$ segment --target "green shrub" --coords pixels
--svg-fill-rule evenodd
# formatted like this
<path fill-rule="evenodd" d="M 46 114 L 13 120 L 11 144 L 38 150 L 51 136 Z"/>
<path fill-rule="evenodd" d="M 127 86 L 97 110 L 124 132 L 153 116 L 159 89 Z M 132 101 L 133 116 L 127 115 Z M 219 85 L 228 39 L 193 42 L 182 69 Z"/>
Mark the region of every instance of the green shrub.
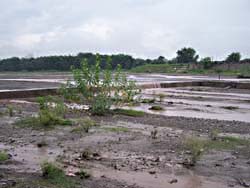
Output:
<path fill-rule="evenodd" d="M 111 66 L 111 58 L 107 59 L 106 68 L 104 72 L 101 72 L 101 60 L 99 55 L 97 53 L 96 58 L 96 64 L 91 67 L 85 58 L 81 63 L 80 69 L 72 68 L 73 78 L 75 84 L 72 84 L 72 82 L 68 81 L 67 84 L 62 86 L 61 92 L 66 99 L 72 101 L 88 104 L 90 108 L 91 113 L 95 115 L 103 115 L 110 111 L 111 105 L 129 102 L 133 101 L 134 97 L 140 91 L 135 86 L 134 82 L 128 81 L 125 74 L 121 72 L 121 67 L 119 64 L 114 72 L 114 77 L 112 77 Z"/>
<path fill-rule="evenodd" d="M 12 105 L 8 105 L 7 108 L 7 112 L 9 116 L 9 117 L 13 117 L 14 115 L 14 107 Z"/>
<path fill-rule="evenodd" d="M 195 137 L 190 137 L 188 138 L 184 141 L 184 143 L 185 149 L 189 150 L 191 155 L 190 164 L 192 166 L 194 166 L 198 160 L 199 160 L 203 153 L 205 149 L 206 141 L 203 140 L 199 138 Z"/>
<path fill-rule="evenodd" d="M 9 157 L 7 153 L 3 151 L 0 151 L 0 162 L 4 162 L 4 161 L 8 160 Z"/>

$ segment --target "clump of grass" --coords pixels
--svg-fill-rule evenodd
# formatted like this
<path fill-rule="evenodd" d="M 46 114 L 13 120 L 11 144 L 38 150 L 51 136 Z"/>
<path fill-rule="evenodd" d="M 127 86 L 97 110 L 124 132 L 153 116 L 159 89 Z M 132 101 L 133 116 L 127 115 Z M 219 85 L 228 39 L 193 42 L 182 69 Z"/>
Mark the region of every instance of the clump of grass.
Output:
<path fill-rule="evenodd" d="M 79 173 L 78 171 L 76 174 L 77 175 L 81 178 L 79 179 L 86 179 L 90 178 L 91 175 L 87 172 L 85 170 L 81 169 Z"/>
<path fill-rule="evenodd" d="M 237 148 L 239 146 L 250 146 L 250 140 L 239 138 L 227 136 L 223 137 L 222 137 L 216 140 L 213 140 L 207 141 L 206 147 L 207 149 L 224 150 L 228 150 Z"/>
<path fill-rule="evenodd" d="M 163 101 L 166 96 L 164 94 L 160 93 L 159 95 L 158 93 L 159 101 L 159 102 L 163 102 Z"/>
<path fill-rule="evenodd" d="M 145 115 L 146 114 L 142 111 L 133 110 L 129 109 L 116 109 L 113 111 L 117 114 L 125 115 L 128 116 L 137 117 L 141 117 Z"/>
<path fill-rule="evenodd" d="M 51 116 L 47 117 L 46 118 L 43 114 L 42 118 L 41 116 L 37 117 L 27 117 L 20 120 L 15 123 L 17 126 L 24 127 L 31 127 L 35 129 L 50 129 L 56 126 L 57 125 L 65 126 L 66 125 L 71 125 L 74 123 L 70 120 L 69 120 L 57 117 L 58 118 L 51 118 Z"/>
<path fill-rule="evenodd" d="M 142 98 L 141 103 L 150 103 L 148 104 L 152 103 L 155 103 L 155 99 L 154 98 L 152 99 L 143 99 Z"/>
<path fill-rule="evenodd" d="M 213 130 L 209 132 L 209 138 L 214 141 L 217 140 L 218 140 L 219 135 L 219 131 L 217 129 L 213 129 Z"/>
<path fill-rule="evenodd" d="M 14 115 L 14 107 L 12 105 L 8 105 L 7 108 L 7 114 L 10 116 L 8 117 L 13 117 Z"/>
<path fill-rule="evenodd" d="M 235 110 L 239 109 L 239 107 L 233 106 L 221 106 L 221 108 L 228 110 Z"/>
<path fill-rule="evenodd" d="M 155 130 L 151 131 L 151 138 L 153 139 L 157 139 L 157 135 L 158 133 L 157 129 L 153 129 Z"/>
<path fill-rule="evenodd" d="M 149 108 L 149 110 L 160 111 L 164 110 L 164 108 L 160 106 L 153 106 Z"/>
<path fill-rule="evenodd" d="M 102 129 L 107 131 L 114 132 L 129 132 L 129 129 L 125 127 L 103 127 Z"/>
<path fill-rule="evenodd" d="M 50 184 L 60 187 L 65 188 L 70 188 L 75 187 L 75 182 L 74 182 L 66 176 L 63 170 L 55 164 L 47 162 L 46 162 L 41 165 L 41 166 L 43 178 L 47 180 Z"/>
<path fill-rule="evenodd" d="M 0 162 L 3 162 L 9 159 L 9 157 L 7 153 L 3 151 L 0 151 Z"/>
<path fill-rule="evenodd" d="M 73 131 L 70 132 L 81 133 L 83 132 L 88 133 L 90 128 L 98 125 L 95 121 L 88 117 L 87 118 L 81 119 L 79 119 L 75 120 L 75 124 L 78 126 L 71 130 Z"/>
<path fill-rule="evenodd" d="M 216 136 L 216 140 L 215 138 L 214 140 L 212 136 L 211 139 L 204 139 L 196 137 L 191 137 L 187 138 L 184 142 L 184 145 L 185 149 L 189 150 L 191 155 L 190 162 L 189 166 L 194 166 L 196 163 L 200 158 L 205 151 L 214 150 L 229 150 L 237 148 L 239 146 L 245 146 L 249 147 L 250 145 L 250 140 L 240 138 L 232 137 L 228 137 L 218 138 L 218 136 Z"/>
<path fill-rule="evenodd" d="M 194 166 L 200 158 L 202 155 L 205 149 L 206 141 L 196 137 L 191 137 L 187 138 L 184 142 L 184 145 L 185 149 L 189 150 L 191 155 L 190 162 L 189 166 Z"/>

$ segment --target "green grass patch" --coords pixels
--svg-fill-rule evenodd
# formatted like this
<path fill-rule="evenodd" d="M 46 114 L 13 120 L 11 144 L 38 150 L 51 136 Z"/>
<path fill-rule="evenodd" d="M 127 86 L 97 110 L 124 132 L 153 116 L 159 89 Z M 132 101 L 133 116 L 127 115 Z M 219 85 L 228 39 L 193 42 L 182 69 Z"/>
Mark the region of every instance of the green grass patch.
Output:
<path fill-rule="evenodd" d="M 7 153 L 3 151 L 0 151 L 0 162 L 3 162 L 9 159 L 9 157 Z"/>
<path fill-rule="evenodd" d="M 71 121 L 72 120 L 59 118 L 51 119 L 48 118 L 40 120 L 42 119 L 39 117 L 27 117 L 22 119 L 21 119 L 15 123 L 17 126 L 24 127 L 31 127 L 35 129 L 50 129 L 55 127 L 56 126 L 66 126 L 71 125 L 74 123 Z"/>
<path fill-rule="evenodd" d="M 204 153 L 205 152 L 211 150 L 231 150 L 236 148 L 240 146 L 245 147 L 250 147 L 250 140 L 240 138 L 232 137 L 224 137 L 216 139 L 213 139 L 213 140 L 195 137 L 190 137 L 184 140 L 184 147 L 185 149 L 190 151 L 191 158 L 190 159 L 190 165 L 193 166 L 201 157 Z"/>
<path fill-rule="evenodd" d="M 56 165 L 52 163 L 46 162 L 42 164 L 41 167 L 43 175 L 43 179 L 47 181 L 49 183 L 57 187 L 66 188 L 72 188 L 76 186 L 76 184 L 73 180 L 66 176 L 63 170 Z"/>
<path fill-rule="evenodd" d="M 106 131 L 113 132 L 129 132 L 129 129 L 125 127 L 103 127 L 102 129 Z"/>
<path fill-rule="evenodd" d="M 149 108 L 149 110 L 158 111 L 163 111 L 165 109 L 163 107 L 159 106 L 153 106 Z"/>
<path fill-rule="evenodd" d="M 134 110 L 130 109 L 114 109 L 116 110 L 112 110 L 117 114 L 125 115 L 128 116 L 137 117 L 141 117 L 145 115 L 145 112 L 141 111 Z"/>

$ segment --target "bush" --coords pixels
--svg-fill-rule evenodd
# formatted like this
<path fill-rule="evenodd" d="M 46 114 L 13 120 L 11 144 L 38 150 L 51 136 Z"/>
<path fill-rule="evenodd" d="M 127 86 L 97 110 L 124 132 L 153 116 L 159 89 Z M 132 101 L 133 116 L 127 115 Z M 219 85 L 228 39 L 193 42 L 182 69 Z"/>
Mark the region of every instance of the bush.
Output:
<path fill-rule="evenodd" d="M 66 85 L 62 86 L 61 91 L 65 99 L 76 102 L 86 103 L 90 106 L 90 110 L 93 115 L 103 115 L 107 113 L 110 109 L 111 105 L 115 105 L 119 104 L 133 101 L 135 95 L 140 91 L 135 87 L 135 83 L 131 81 L 128 81 L 125 74 L 121 72 L 121 67 L 119 64 L 117 69 L 115 70 L 114 77 L 112 77 L 111 67 L 110 63 L 111 59 L 107 59 L 107 66 L 104 72 L 101 72 L 100 64 L 101 62 L 99 55 L 96 55 L 96 62 L 94 66 L 89 65 L 86 59 L 82 60 L 80 69 L 72 68 L 74 83 L 68 81 Z"/>
<path fill-rule="evenodd" d="M 9 159 L 9 157 L 7 153 L 6 152 L 0 151 L 0 162 L 3 162 Z"/>
<path fill-rule="evenodd" d="M 57 98 L 54 98 L 50 96 L 48 97 L 41 97 L 37 98 L 37 100 L 39 104 L 39 108 L 38 117 L 29 117 L 16 122 L 17 125 L 22 126 L 30 126 L 36 128 L 48 128 L 55 125 L 72 125 L 72 121 L 63 118 L 66 111 L 66 107 L 65 107 L 63 102 Z"/>

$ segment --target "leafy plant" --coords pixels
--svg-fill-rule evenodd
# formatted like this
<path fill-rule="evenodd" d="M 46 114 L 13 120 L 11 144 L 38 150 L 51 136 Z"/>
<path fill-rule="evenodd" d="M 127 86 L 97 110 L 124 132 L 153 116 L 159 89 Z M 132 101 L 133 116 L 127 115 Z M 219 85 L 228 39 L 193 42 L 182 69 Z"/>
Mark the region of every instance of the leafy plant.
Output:
<path fill-rule="evenodd" d="M 4 161 L 8 160 L 9 157 L 7 153 L 3 151 L 0 151 L 0 162 L 4 162 Z"/>
<path fill-rule="evenodd" d="M 8 105 L 7 108 L 7 112 L 9 116 L 9 117 L 13 117 L 14 115 L 14 107 L 12 105 Z"/>
<path fill-rule="evenodd" d="M 88 133 L 90 128 L 98 125 L 97 124 L 94 120 L 93 120 L 88 117 L 87 118 L 81 119 L 79 119 L 75 120 L 75 124 L 78 126 L 73 129 L 72 130 L 71 132 L 81 133 L 83 132 Z"/>
<path fill-rule="evenodd" d="M 73 78 L 73 83 L 69 81 L 61 89 L 63 96 L 68 100 L 82 103 L 86 103 L 90 106 L 90 110 L 93 115 L 103 115 L 109 111 L 112 105 L 116 105 L 120 103 L 131 102 L 136 94 L 138 93 L 138 89 L 135 86 L 134 82 L 128 81 L 125 74 L 121 72 L 121 66 L 118 65 L 118 67 L 115 71 L 114 78 L 112 77 L 111 66 L 111 58 L 107 58 L 106 68 L 102 73 L 101 68 L 101 60 L 99 55 L 97 53 L 95 65 L 91 66 L 87 63 L 89 62 L 85 59 L 83 60 L 79 69 L 72 68 Z"/>
<path fill-rule="evenodd" d="M 47 162 L 46 162 L 41 165 L 42 173 L 43 177 L 50 183 L 59 187 L 59 186 L 65 188 L 70 188 L 75 187 L 74 182 L 67 177 L 66 176 L 63 170 L 55 164 Z"/>

